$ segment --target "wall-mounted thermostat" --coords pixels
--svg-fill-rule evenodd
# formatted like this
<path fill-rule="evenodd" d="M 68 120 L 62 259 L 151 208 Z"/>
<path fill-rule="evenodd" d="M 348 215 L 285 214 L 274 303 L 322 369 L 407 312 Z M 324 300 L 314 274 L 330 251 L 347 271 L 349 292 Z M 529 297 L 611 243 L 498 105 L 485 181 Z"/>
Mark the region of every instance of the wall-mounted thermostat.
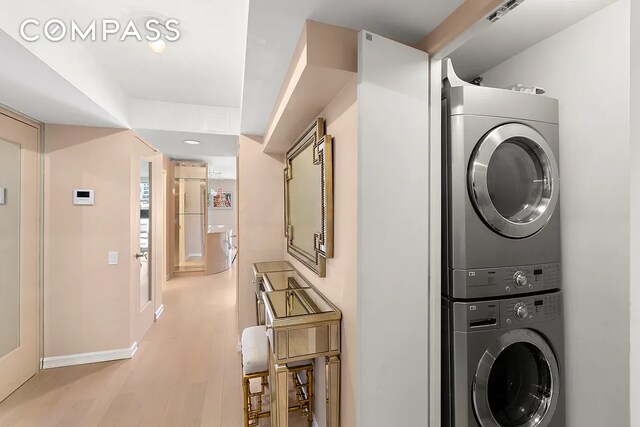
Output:
<path fill-rule="evenodd" d="M 94 193 L 94 189 L 73 189 L 73 205 L 95 205 Z"/>
<path fill-rule="evenodd" d="M 6 203 L 6 188 L 2 187 L 0 187 L 0 205 L 5 205 Z"/>

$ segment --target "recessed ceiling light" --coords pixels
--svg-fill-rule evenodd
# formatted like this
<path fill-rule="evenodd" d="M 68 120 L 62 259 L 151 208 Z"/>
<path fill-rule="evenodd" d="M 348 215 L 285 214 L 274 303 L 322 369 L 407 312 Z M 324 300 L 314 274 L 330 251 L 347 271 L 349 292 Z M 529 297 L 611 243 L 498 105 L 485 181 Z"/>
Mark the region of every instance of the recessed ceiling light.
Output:
<path fill-rule="evenodd" d="M 200 141 L 194 140 L 184 140 L 185 145 L 186 144 L 193 145 L 199 145 L 200 143 Z"/>
<path fill-rule="evenodd" d="M 164 52 L 166 48 L 166 44 L 164 40 L 163 39 L 159 39 L 156 41 L 150 41 L 148 44 L 150 50 L 154 52 L 159 54 Z"/>

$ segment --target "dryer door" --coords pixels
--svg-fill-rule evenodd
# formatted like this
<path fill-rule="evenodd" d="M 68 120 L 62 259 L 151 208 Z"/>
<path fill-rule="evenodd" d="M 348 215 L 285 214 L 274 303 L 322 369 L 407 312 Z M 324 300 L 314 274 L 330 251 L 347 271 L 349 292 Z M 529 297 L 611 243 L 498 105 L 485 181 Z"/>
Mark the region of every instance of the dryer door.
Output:
<path fill-rule="evenodd" d="M 529 126 L 518 123 L 510 123 L 499 126 L 488 133 L 477 145 L 469 165 L 468 182 L 470 196 L 477 210 L 486 224 L 501 235 L 511 238 L 524 238 L 534 234 L 545 226 L 554 212 L 558 197 L 559 184 L 557 163 L 551 149 L 542 135 Z"/>
<path fill-rule="evenodd" d="M 481 427 L 544 427 L 548 425 L 555 411 L 559 394 L 559 369 L 556 357 L 544 338 L 532 330 L 520 329 L 505 333 L 488 348 L 479 362 L 473 385 L 473 399 L 475 412 Z"/>

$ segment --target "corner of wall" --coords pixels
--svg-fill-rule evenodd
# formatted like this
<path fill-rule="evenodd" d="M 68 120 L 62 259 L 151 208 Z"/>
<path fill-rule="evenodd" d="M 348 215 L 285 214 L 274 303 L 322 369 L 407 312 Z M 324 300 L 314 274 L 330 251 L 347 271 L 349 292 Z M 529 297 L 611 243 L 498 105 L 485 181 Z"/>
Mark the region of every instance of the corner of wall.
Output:
<path fill-rule="evenodd" d="M 249 135 L 240 135 L 238 153 L 238 177 L 237 181 L 238 195 L 237 199 L 238 213 L 238 280 L 237 288 L 238 308 L 238 323 L 239 333 L 246 327 L 256 325 L 255 298 L 252 284 L 252 264 L 256 262 L 282 259 L 284 229 L 283 224 L 283 210 L 282 173 L 284 165 L 280 156 L 274 156 L 263 153 L 262 137 Z"/>

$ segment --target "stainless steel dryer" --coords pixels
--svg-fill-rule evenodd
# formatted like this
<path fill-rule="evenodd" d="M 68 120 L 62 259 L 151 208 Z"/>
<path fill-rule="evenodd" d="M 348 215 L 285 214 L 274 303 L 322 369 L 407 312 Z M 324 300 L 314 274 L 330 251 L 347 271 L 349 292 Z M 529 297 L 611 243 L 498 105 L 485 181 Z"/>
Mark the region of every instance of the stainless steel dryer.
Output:
<path fill-rule="evenodd" d="M 443 239 L 444 280 L 443 293 L 453 298 L 482 298 L 521 293 L 530 293 L 560 288 L 560 223 L 558 153 L 558 100 L 543 96 L 471 85 L 451 79 L 452 69 L 445 83 L 443 101 Z"/>
<path fill-rule="evenodd" d="M 477 302 L 455 302 L 443 297 L 442 316 L 443 341 L 442 356 L 442 418 L 444 427 L 565 427 L 565 406 L 563 376 L 564 364 L 564 349 L 562 295 L 561 290 L 534 296 Z"/>

